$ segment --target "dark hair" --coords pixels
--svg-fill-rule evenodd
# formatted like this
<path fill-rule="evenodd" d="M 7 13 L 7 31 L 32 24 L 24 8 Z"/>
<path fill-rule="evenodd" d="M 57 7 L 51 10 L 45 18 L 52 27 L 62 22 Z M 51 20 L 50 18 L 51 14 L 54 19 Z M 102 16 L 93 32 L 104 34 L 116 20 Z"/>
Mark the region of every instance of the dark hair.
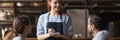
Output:
<path fill-rule="evenodd" d="M 19 16 L 15 18 L 13 22 L 13 28 L 12 26 L 13 30 L 10 30 L 6 31 L 4 36 L 3 40 L 12 40 L 13 37 L 17 36 L 17 33 L 22 34 L 22 33 L 25 29 L 25 26 L 30 24 L 30 22 L 29 17 L 25 16 Z"/>
<path fill-rule="evenodd" d="M 24 27 L 25 29 L 25 25 L 29 25 L 30 21 L 30 19 L 26 16 L 19 16 L 17 17 L 16 17 L 14 21 L 12 22 L 14 22 L 13 25 L 13 30 L 16 32 L 21 34 L 23 31 L 24 29 L 25 31 Z"/>
<path fill-rule="evenodd" d="M 107 28 L 105 21 L 102 20 L 99 16 L 95 15 L 91 15 L 89 16 L 90 20 L 90 24 L 91 24 L 95 25 L 96 29 L 101 30 L 106 30 Z"/>

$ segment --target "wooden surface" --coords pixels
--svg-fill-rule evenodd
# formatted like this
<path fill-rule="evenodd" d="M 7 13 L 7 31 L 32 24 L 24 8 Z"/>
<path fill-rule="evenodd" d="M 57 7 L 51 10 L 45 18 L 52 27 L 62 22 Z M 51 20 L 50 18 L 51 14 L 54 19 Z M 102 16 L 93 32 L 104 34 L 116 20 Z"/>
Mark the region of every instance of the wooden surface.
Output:
<path fill-rule="evenodd" d="M 74 38 L 71 40 L 92 40 L 92 38 Z M 26 40 L 38 40 L 35 38 L 26 38 Z M 116 38 L 112 38 L 115 40 L 120 40 L 120 37 L 114 37 Z"/>
<path fill-rule="evenodd" d="M 91 38 L 73 38 L 73 40 L 91 40 Z"/>
<path fill-rule="evenodd" d="M 77 39 L 72 39 L 75 40 L 92 40 L 89 38 L 75 38 Z M 24 40 L 37 40 L 37 38 L 27 38 Z M 2 40 L 1 37 L 0 40 Z"/>
<path fill-rule="evenodd" d="M 93 40 L 90 38 L 77 38 L 75 39 L 71 39 L 74 40 Z M 38 40 L 35 38 L 26 38 L 26 40 Z M 120 40 L 119 36 L 118 38 L 112 38 L 115 40 Z"/>
<path fill-rule="evenodd" d="M 74 40 L 91 40 L 91 38 L 73 38 L 75 39 L 71 39 Z M 26 38 L 26 40 L 38 40 L 35 38 Z"/>

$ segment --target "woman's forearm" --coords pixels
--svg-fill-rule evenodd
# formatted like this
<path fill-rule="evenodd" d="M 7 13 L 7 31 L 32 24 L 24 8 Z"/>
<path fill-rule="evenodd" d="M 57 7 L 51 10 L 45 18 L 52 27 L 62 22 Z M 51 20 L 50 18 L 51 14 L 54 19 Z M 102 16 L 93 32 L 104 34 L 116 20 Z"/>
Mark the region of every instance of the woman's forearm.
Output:
<path fill-rule="evenodd" d="M 49 37 L 50 37 L 50 34 L 46 34 L 42 35 L 38 35 L 37 38 L 39 40 L 44 40 Z"/>

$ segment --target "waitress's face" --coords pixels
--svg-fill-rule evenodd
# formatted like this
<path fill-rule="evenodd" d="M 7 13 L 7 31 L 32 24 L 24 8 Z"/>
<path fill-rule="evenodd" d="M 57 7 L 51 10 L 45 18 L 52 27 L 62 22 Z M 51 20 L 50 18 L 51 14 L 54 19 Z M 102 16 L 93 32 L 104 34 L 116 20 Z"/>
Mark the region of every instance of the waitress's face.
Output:
<path fill-rule="evenodd" d="M 60 5 L 60 0 L 51 0 L 50 5 L 51 9 L 54 11 L 59 11 L 61 4 Z"/>

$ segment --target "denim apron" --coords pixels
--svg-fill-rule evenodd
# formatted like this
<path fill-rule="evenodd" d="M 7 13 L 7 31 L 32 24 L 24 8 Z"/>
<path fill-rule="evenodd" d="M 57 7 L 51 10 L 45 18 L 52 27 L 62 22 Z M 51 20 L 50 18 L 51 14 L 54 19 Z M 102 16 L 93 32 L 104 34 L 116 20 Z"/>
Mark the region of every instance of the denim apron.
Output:
<path fill-rule="evenodd" d="M 47 28 L 53 28 L 55 31 L 55 33 L 58 32 L 62 34 L 63 34 L 63 23 L 61 22 L 49 22 L 49 18 L 50 14 L 49 13 L 48 18 Z M 50 37 L 45 40 L 64 40 L 64 39 L 52 37 Z M 62 21 L 62 16 L 60 14 L 60 18 Z"/>

